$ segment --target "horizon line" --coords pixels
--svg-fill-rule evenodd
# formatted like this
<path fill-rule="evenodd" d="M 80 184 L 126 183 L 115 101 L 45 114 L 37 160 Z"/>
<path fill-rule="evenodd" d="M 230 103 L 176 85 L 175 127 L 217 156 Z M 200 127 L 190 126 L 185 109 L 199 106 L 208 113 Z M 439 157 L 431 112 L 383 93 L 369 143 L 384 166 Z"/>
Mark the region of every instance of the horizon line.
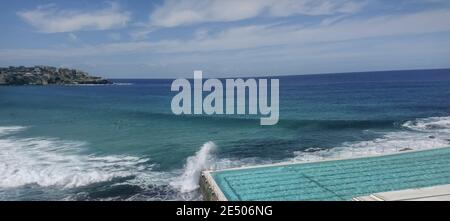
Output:
<path fill-rule="evenodd" d="M 324 73 L 304 74 L 284 74 L 272 76 L 266 75 L 261 76 L 257 76 L 235 77 L 217 77 L 217 79 L 238 78 L 244 78 L 242 79 L 251 78 L 264 78 L 285 77 L 305 76 L 324 75 L 349 74 L 361 74 L 370 73 L 391 72 L 416 71 L 423 71 L 444 70 L 450 70 L 450 66 L 446 68 L 441 68 L 419 69 L 403 69 L 385 70 L 363 71 L 340 72 L 328 72 Z M 157 78 L 159 77 L 151 78 L 111 78 L 105 77 L 103 78 L 107 79 L 114 80 L 112 79 L 121 80 L 170 80 L 177 79 L 177 77 L 169 78 Z M 194 79 L 192 78 L 184 78 L 187 79 Z M 193 69 L 192 74 L 194 71 Z"/>

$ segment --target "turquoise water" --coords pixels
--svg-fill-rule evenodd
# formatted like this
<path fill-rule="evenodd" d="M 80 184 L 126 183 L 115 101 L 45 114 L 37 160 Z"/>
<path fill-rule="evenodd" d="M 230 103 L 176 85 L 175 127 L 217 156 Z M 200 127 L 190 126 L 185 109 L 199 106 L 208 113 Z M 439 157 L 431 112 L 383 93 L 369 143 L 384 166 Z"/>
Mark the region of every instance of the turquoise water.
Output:
<path fill-rule="evenodd" d="M 368 195 L 373 193 L 448 184 L 450 183 L 450 148 L 439 149 L 377 157 L 346 160 L 311 163 L 289 165 L 224 171 L 220 171 L 212 173 L 214 179 L 227 198 L 234 201 L 241 200 L 251 201 L 282 200 L 350 200 L 354 197 Z"/>
<path fill-rule="evenodd" d="M 170 102 L 175 93 L 170 91 L 171 80 L 134 80 L 112 79 L 117 84 L 105 86 L 34 86 L 0 87 L 0 200 L 199 200 L 198 179 L 201 170 L 290 161 L 302 162 L 333 157 L 365 156 L 369 154 L 391 153 L 406 148 L 418 150 L 449 146 L 450 132 L 450 70 L 381 72 L 280 77 L 280 121 L 276 126 L 260 127 L 259 116 L 246 117 L 238 116 L 176 116 L 171 113 Z"/>

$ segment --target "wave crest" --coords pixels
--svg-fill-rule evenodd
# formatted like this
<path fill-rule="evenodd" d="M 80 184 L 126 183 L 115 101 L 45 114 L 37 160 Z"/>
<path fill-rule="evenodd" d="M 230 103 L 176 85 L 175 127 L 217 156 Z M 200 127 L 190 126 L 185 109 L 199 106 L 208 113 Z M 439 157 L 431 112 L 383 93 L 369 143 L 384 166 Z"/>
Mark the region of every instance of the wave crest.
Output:
<path fill-rule="evenodd" d="M 435 148 L 450 147 L 450 117 L 431 117 L 405 122 L 402 126 L 405 130 L 387 133 L 378 138 L 372 140 L 356 142 L 347 142 L 342 144 L 341 146 L 330 149 L 313 151 L 310 152 L 300 151 L 295 152 L 295 156 L 292 161 L 308 162 L 326 159 L 357 157 L 392 153 L 409 150 L 422 150 Z"/>
<path fill-rule="evenodd" d="M 15 137 L 0 139 L 0 188 L 9 188 L 18 187 L 30 184 L 36 184 L 43 187 L 54 186 L 59 186 L 65 188 L 70 188 L 83 186 L 94 183 L 108 181 L 116 177 L 122 177 L 131 176 L 142 170 L 147 169 L 144 165 L 149 159 L 127 156 L 114 155 L 110 156 L 97 156 L 80 154 L 81 148 L 87 144 L 83 142 L 68 141 L 51 138 L 22 138 Z M 0 134 L 9 134 L 23 130 L 23 127 L 0 127 Z"/>
<path fill-rule="evenodd" d="M 0 137 L 6 135 L 13 134 L 11 133 L 16 133 L 22 131 L 26 129 L 26 127 L 20 126 L 10 126 L 8 127 L 0 127 Z"/>
<path fill-rule="evenodd" d="M 422 132 L 432 133 L 437 132 L 446 133 L 450 133 L 450 117 L 432 117 L 430 118 L 418 119 L 413 121 L 409 121 L 403 124 L 402 126 L 409 129 Z"/>

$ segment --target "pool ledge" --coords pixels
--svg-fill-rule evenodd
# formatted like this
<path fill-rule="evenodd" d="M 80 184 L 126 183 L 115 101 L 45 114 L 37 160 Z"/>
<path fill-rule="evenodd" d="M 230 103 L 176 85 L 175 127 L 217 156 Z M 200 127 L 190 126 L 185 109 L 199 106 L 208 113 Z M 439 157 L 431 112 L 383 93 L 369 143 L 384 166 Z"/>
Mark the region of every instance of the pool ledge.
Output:
<path fill-rule="evenodd" d="M 450 185 L 441 185 L 437 186 L 411 189 L 395 191 L 386 192 L 371 194 L 367 196 L 355 197 L 352 201 L 450 201 Z"/>

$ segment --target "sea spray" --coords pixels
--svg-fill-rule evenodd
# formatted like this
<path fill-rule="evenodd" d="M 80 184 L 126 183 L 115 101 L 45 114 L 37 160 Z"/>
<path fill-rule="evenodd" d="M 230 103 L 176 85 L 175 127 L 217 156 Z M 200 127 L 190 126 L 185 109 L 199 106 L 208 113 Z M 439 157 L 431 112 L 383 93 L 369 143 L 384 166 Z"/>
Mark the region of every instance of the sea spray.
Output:
<path fill-rule="evenodd" d="M 200 176 L 202 171 L 206 169 L 211 169 L 214 165 L 214 160 L 213 153 L 217 147 L 214 143 L 210 141 L 204 144 L 198 152 L 193 156 L 187 157 L 186 163 L 184 167 L 184 171 L 180 178 L 170 183 L 173 187 L 177 188 L 180 192 L 185 193 L 191 192 L 198 189 Z"/>

